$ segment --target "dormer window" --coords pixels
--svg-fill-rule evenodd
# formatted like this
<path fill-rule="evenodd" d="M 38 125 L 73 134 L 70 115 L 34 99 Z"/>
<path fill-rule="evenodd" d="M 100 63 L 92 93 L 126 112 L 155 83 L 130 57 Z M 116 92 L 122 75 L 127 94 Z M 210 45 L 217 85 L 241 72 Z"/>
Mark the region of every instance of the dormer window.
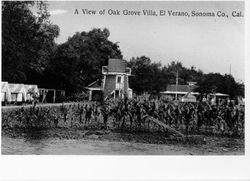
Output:
<path fill-rule="evenodd" d="M 121 76 L 118 76 L 117 79 L 117 83 L 121 83 Z"/>
<path fill-rule="evenodd" d="M 131 75 L 131 68 L 129 68 L 127 67 L 125 71 L 127 73 L 125 74 Z"/>

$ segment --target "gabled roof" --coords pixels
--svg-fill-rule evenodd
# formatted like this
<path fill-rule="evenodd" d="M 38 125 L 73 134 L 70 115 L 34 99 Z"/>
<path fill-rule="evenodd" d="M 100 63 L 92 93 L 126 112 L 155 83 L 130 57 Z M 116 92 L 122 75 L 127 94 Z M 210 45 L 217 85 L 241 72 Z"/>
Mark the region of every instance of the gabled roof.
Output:
<path fill-rule="evenodd" d="M 9 88 L 8 87 L 8 82 L 1 82 L 1 91 L 3 92 L 7 92 Z"/>
<path fill-rule="evenodd" d="M 103 85 L 102 87 L 102 81 L 100 85 L 100 80 L 97 80 L 95 81 L 86 87 L 88 89 L 102 89 Z"/>
<path fill-rule="evenodd" d="M 39 90 L 37 85 L 24 85 L 26 92 L 30 91 L 28 90 L 33 90 L 34 92 L 39 93 Z"/>
<path fill-rule="evenodd" d="M 7 101 L 10 101 L 11 99 L 11 93 L 9 87 L 8 82 L 1 82 L 1 92 L 4 93 L 5 93 Z M 2 96 L 2 101 L 4 99 Z"/>
<path fill-rule="evenodd" d="M 15 84 L 9 83 L 8 85 L 11 92 L 12 93 L 25 93 L 26 92 L 24 86 L 24 84 Z"/>
<path fill-rule="evenodd" d="M 195 88 L 199 87 L 195 85 L 179 85 L 171 84 L 167 86 L 167 90 L 165 91 L 170 91 L 177 92 L 175 91 L 180 92 L 190 92 L 188 91 L 192 92 Z"/>
<path fill-rule="evenodd" d="M 196 102 L 196 97 L 190 93 L 188 93 L 182 97 L 182 102 Z"/>
<path fill-rule="evenodd" d="M 188 93 L 184 95 L 183 98 L 192 99 L 196 99 L 196 97 L 190 93 Z"/>

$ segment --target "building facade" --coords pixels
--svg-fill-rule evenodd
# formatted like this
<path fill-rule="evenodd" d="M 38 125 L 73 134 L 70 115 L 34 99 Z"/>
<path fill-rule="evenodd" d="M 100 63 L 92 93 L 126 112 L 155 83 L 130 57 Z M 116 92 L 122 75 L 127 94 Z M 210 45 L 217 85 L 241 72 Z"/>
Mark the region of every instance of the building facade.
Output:
<path fill-rule="evenodd" d="M 132 89 L 129 88 L 129 76 L 131 76 L 131 69 L 127 67 L 126 61 L 125 60 L 117 59 L 109 59 L 108 64 L 107 66 L 103 66 L 102 69 L 102 73 L 103 77 L 102 81 L 96 81 L 89 85 L 87 88 L 89 91 L 89 100 L 93 100 L 98 99 L 100 93 L 103 94 L 103 99 L 110 98 L 115 98 L 113 99 L 120 98 L 126 98 L 124 97 L 132 98 Z"/>

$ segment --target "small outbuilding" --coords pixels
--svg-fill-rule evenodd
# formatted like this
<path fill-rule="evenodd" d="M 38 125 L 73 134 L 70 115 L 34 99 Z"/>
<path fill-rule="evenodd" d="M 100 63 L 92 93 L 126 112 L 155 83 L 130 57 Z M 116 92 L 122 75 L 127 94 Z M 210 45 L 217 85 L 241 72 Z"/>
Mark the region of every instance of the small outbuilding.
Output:
<path fill-rule="evenodd" d="M 199 86 L 193 85 L 195 84 L 183 85 L 170 84 L 168 85 L 167 86 L 166 91 L 160 93 L 162 96 L 168 98 L 170 100 L 183 100 L 181 99 L 187 95 L 187 94 L 190 95 L 194 96 L 194 97 L 199 95 L 199 93 L 198 92 L 194 92 L 194 90 Z"/>
<path fill-rule="evenodd" d="M 92 101 L 98 101 L 102 99 L 103 97 L 103 84 L 101 80 L 96 80 L 96 81 L 92 83 L 86 87 L 88 89 L 89 95 L 89 100 Z"/>
<path fill-rule="evenodd" d="M 223 100 L 227 100 L 229 97 L 229 95 L 228 94 L 218 93 L 212 93 L 207 95 L 209 101 L 210 100 L 213 105 L 215 105 L 222 102 Z"/>

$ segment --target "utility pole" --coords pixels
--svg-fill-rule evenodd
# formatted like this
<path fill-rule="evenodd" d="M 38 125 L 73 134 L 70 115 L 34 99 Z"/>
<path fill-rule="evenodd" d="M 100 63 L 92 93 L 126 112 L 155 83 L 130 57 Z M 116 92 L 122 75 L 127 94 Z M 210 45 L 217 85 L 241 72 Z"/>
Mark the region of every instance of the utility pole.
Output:
<path fill-rule="evenodd" d="M 177 93 L 178 79 L 178 71 L 177 69 L 176 82 L 176 91 L 175 100 L 177 101 L 178 98 Z"/>
<path fill-rule="evenodd" d="M 230 65 L 230 76 L 231 74 L 231 63 Z"/>

